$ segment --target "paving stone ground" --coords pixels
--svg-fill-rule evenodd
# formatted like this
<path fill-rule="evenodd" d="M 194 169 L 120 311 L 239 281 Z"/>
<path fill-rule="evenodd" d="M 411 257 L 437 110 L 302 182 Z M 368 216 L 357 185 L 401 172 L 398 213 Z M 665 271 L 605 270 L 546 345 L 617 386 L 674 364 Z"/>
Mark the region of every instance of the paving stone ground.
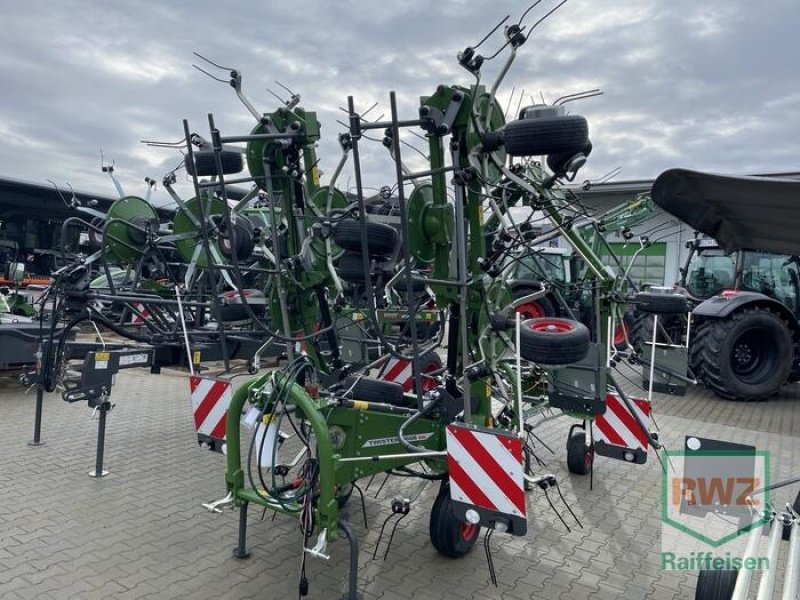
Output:
<path fill-rule="evenodd" d="M 119 375 L 112 399 L 117 405 L 108 420 L 106 463 L 111 475 L 98 481 L 86 475 L 94 467 L 96 424 L 85 404 L 67 404 L 54 394 L 45 397 L 42 447 L 30 448 L 35 398 L 12 379 L 0 379 L 0 408 L 3 426 L 0 449 L 0 599 L 139 599 L 296 598 L 301 542 L 297 521 L 279 515 L 276 520 L 250 509 L 249 560 L 239 560 L 230 555 L 237 533 L 237 513 L 210 514 L 199 505 L 224 496 L 223 457 L 197 447 L 188 398 L 188 383 L 184 374 L 125 371 Z M 647 465 L 631 465 L 598 457 L 591 491 L 588 478 L 568 474 L 563 443 L 571 420 L 564 416 L 537 428 L 538 435 L 555 450 L 555 456 L 537 446 L 547 470 L 558 477 L 563 491 L 583 526 L 567 532 L 539 492 L 529 493 L 529 533 L 522 539 L 495 534 L 492 543 L 498 586 L 492 586 L 481 546 L 461 560 L 444 559 L 433 550 L 428 537 L 428 513 L 437 488 L 429 484 L 397 531 L 387 560 L 381 559 L 388 535 L 373 559 L 381 523 L 389 514 L 393 496 L 413 493 L 416 482 L 391 478 L 376 499 L 379 477 L 367 492 L 366 508 L 369 526 L 365 529 L 356 498 L 347 505 L 361 542 L 360 587 L 366 600 L 473 598 L 545 599 L 570 598 L 693 598 L 696 573 L 662 571 L 659 562 L 661 538 L 660 504 L 661 469 L 651 450 Z M 767 403 L 736 403 L 718 399 L 701 389 L 693 389 L 684 397 L 657 395 L 656 418 L 666 447 L 681 448 L 685 434 L 752 443 L 772 451 L 774 474 L 785 477 L 800 471 L 800 389 L 794 385 Z M 330 562 L 309 560 L 310 598 L 338 598 L 344 589 L 348 555 L 346 542 L 332 544 Z"/>

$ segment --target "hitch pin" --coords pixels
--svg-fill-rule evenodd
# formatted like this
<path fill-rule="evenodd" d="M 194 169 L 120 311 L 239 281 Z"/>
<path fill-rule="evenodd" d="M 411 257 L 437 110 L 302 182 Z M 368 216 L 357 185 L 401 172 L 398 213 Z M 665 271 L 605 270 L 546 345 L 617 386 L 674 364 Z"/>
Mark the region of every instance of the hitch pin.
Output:
<path fill-rule="evenodd" d="M 304 548 L 304 551 L 316 558 L 320 558 L 327 561 L 330 557 L 330 555 L 326 554 L 327 546 L 326 535 L 327 537 L 327 528 L 325 528 L 319 534 L 315 545 L 311 548 Z"/>
<path fill-rule="evenodd" d="M 233 495 L 230 491 L 224 498 L 208 503 L 203 503 L 201 506 L 206 509 L 210 512 L 217 513 L 222 513 L 222 507 L 226 507 L 233 504 Z"/>

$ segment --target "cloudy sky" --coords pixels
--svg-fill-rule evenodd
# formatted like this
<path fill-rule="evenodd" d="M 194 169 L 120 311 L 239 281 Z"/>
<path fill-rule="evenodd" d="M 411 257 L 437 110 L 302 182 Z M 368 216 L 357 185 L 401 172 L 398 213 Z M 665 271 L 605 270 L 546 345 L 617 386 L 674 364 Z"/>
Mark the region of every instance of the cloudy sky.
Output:
<path fill-rule="evenodd" d="M 176 151 L 145 147 L 140 139 L 174 141 L 182 137 L 182 119 L 188 119 L 192 130 L 207 135 L 207 113 L 212 112 L 223 134 L 246 134 L 255 123 L 228 86 L 213 81 L 192 68 L 193 50 L 243 72 L 245 93 L 260 111 L 273 111 L 277 102 L 267 88 L 284 95 L 275 80 L 300 93 L 303 107 L 317 111 L 322 124 L 321 167 L 331 173 L 340 155 L 336 140 L 348 94 L 362 111 L 378 101 L 369 118 L 389 113 L 388 92 L 397 91 L 402 118 L 414 118 L 419 96 L 432 93 L 438 83 L 470 84 L 470 76 L 457 65 L 456 52 L 477 42 L 505 14 L 517 20 L 528 4 L 514 1 L 418 0 L 359 0 L 271 2 L 210 1 L 74 0 L 14 2 L 3 0 L 0 45 L 0 175 L 43 183 L 48 179 L 97 194 L 114 195 L 110 182 L 100 171 L 100 152 L 113 161 L 128 193 L 144 194 L 144 176 L 159 179 L 181 159 Z M 679 166 L 733 173 L 800 171 L 800 80 L 797 76 L 799 4 L 796 0 L 571 0 L 538 28 L 523 47 L 500 91 L 501 102 L 515 110 L 521 93 L 547 100 L 598 86 L 605 95 L 569 105 L 572 111 L 587 117 L 595 150 L 583 176 L 596 178 L 616 167 L 623 168 L 618 180 L 654 177 L 667 168 Z M 378 186 L 392 181 L 394 171 L 383 146 L 363 147 L 367 184 Z M 526 19 L 529 26 L 556 3 L 545 0 Z M 494 60 L 484 66 L 484 80 L 492 81 L 502 61 Z M 501 45 L 503 37 L 495 35 L 479 51 L 488 55 Z"/>

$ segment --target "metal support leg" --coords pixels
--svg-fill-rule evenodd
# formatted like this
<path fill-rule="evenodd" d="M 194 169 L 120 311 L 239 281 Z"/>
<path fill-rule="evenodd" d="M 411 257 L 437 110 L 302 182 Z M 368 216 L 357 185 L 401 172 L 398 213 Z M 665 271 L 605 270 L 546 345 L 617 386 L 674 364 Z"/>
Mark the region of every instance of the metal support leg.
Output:
<path fill-rule="evenodd" d="M 91 477 L 98 478 L 106 476 L 109 472 L 103 469 L 104 455 L 104 447 L 106 423 L 106 417 L 110 407 L 108 400 L 102 400 L 98 408 L 99 413 L 96 458 L 96 462 L 95 469 L 87 474 Z"/>
<path fill-rule="evenodd" d="M 345 520 L 340 519 L 338 523 L 340 529 L 348 540 L 350 548 L 349 583 L 348 590 L 342 598 L 342 600 L 361 600 L 361 595 L 357 592 L 358 584 L 358 558 L 359 554 L 358 541 L 355 533 L 350 525 Z"/>
<path fill-rule="evenodd" d="M 43 403 L 43 396 L 44 390 L 42 384 L 37 384 L 35 411 L 35 418 L 34 425 L 33 440 L 28 442 L 28 446 L 34 447 L 43 446 L 45 442 L 41 441 L 41 427 Z"/>
<path fill-rule="evenodd" d="M 236 558 L 243 559 L 249 558 L 250 554 L 246 547 L 247 515 L 248 507 L 248 503 L 246 502 L 240 506 L 238 540 L 237 546 L 233 550 L 233 554 Z"/>

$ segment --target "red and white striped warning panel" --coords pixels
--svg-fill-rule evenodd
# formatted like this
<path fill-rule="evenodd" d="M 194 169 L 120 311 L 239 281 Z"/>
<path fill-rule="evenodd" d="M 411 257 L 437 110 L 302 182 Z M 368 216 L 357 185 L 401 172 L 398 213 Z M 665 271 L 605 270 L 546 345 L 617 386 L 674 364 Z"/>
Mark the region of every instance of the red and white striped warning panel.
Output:
<path fill-rule="evenodd" d="M 131 311 L 131 324 L 143 324 L 150 315 L 149 312 L 142 303 L 136 302 L 132 304 L 135 310 L 136 311 Z"/>
<path fill-rule="evenodd" d="M 385 364 L 379 377 L 385 381 L 393 382 L 401 384 L 405 392 L 411 392 L 414 386 L 413 361 L 395 357 L 391 357 Z M 422 373 L 429 373 L 439 369 L 442 366 L 433 361 L 421 365 Z M 424 377 L 422 382 L 423 390 L 428 390 L 435 387 L 435 381 L 429 377 Z"/>
<path fill-rule="evenodd" d="M 215 378 L 192 375 L 190 381 L 191 400 L 196 430 L 200 444 L 209 444 L 211 449 L 222 451 L 222 444 L 225 439 L 227 410 L 232 398 L 232 387 L 229 381 Z"/>
<path fill-rule="evenodd" d="M 642 429 L 631 412 L 616 393 L 608 393 L 606 397 L 606 412 L 597 416 L 594 422 L 596 427 L 595 440 L 595 449 L 598 454 L 637 463 L 646 463 L 648 447 L 647 432 Z M 645 425 L 649 424 L 651 408 L 650 404 L 646 399 L 632 398 L 631 401 L 638 419 Z"/>
<path fill-rule="evenodd" d="M 527 527 L 527 509 L 524 488 L 522 439 L 508 432 L 478 427 L 454 422 L 446 427 L 447 460 L 450 480 L 450 493 L 456 513 L 462 516 L 470 509 L 479 515 L 482 524 L 490 526 L 501 521 L 513 535 L 524 535 Z"/>

